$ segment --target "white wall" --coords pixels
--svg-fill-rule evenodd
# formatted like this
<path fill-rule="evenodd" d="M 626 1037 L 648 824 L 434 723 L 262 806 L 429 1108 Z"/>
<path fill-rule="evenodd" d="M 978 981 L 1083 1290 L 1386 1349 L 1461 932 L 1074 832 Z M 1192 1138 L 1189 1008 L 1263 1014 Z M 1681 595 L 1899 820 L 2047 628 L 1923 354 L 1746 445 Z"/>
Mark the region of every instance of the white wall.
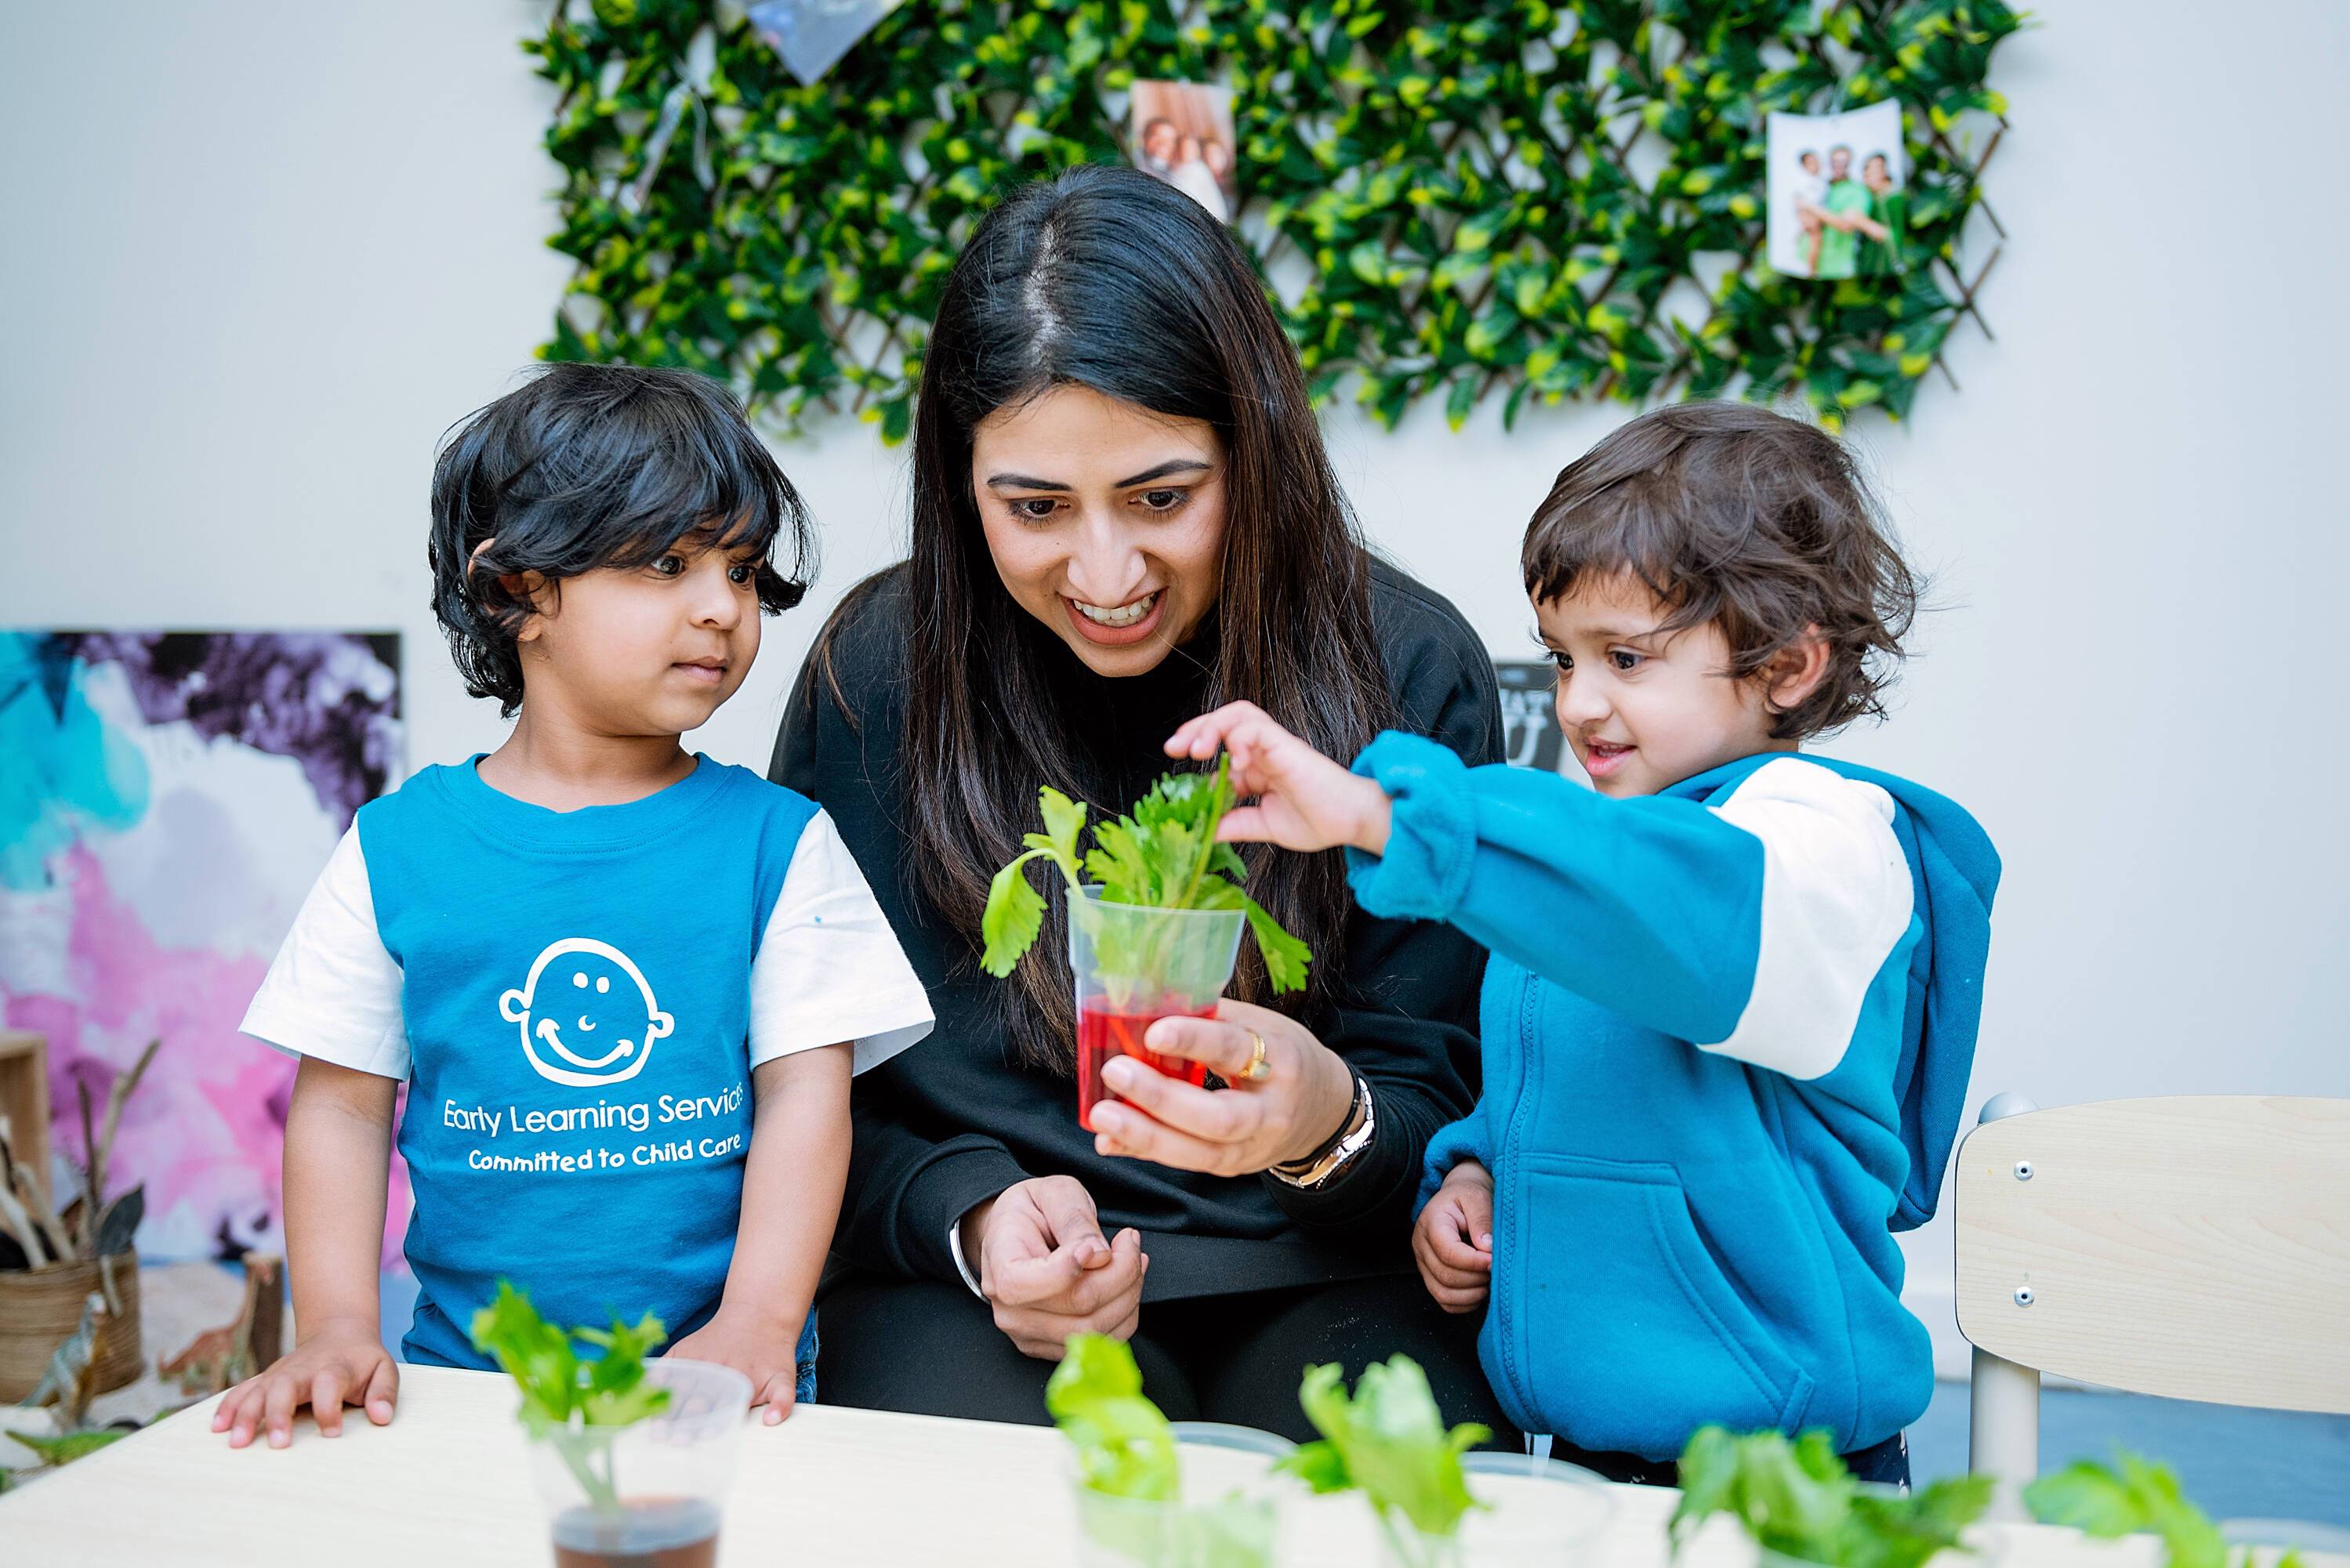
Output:
<path fill-rule="evenodd" d="M 1935 784 L 1978 811 L 2008 859 L 1976 1089 L 2021 1088 L 2044 1102 L 2194 1090 L 2350 1094 L 2350 838 L 2335 794 L 2347 773 L 2337 597 L 2350 554 L 2332 458 L 2338 438 L 2336 273 L 2350 239 L 2332 158 L 2350 60 L 2350 14 L 2323 0 L 2268 0 L 2220 20 L 2190 2 L 2059 4 L 2000 57 L 2014 126 L 1988 181 L 2011 241 L 1982 300 L 1999 341 L 1962 330 L 1950 358 L 1965 390 L 1928 389 L 1913 431 L 1871 422 L 1861 434 L 1908 540 L 1943 587 L 1894 722 L 1840 749 Z M 412 765 L 495 744 L 495 713 L 457 688 L 429 614 L 422 545 L 430 454 L 444 426 L 504 389 L 546 331 L 566 265 L 544 247 L 553 173 L 537 145 L 551 100 L 515 43 L 546 14 L 538 0 L 418 0 L 398 5 L 232 0 L 199 6 L 143 2 L 0 9 L 0 625 L 397 627 L 407 635 Z M 1626 415 L 1612 408 L 1539 413 L 1505 438 L 1491 409 L 1459 436 L 1424 409 L 1394 438 L 1334 414 L 1330 435 L 1344 476 L 1381 545 L 1461 605 L 1498 652 L 1526 653 L 1513 563 L 1518 532 L 1557 467 Z M 760 764 L 806 642 L 840 587 L 892 556 L 903 528 L 903 465 L 861 425 L 839 423 L 782 452 L 826 529 L 826 576 L 807 607 L 778 623 L 746 689 L 698 739 L 720 759 Z M 1912 1249 L 1921 1310 L 1948 1284 L 1947 1236 L 1933 1231 Z"/>

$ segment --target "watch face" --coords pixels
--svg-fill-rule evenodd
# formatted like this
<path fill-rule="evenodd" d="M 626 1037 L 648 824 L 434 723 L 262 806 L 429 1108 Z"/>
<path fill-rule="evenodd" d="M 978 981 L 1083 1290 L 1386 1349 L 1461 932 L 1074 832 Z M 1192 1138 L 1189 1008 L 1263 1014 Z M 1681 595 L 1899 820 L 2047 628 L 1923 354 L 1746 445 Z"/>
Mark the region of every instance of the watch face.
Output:
<path fill-rule="evenodd" d="M 1302 1189 L 1318 1188 L 1348 1167 L 1371 1141 L 1377 1126 L 1367 1082 L 1357 1075 L 1355 1106 L 1336 1140 L 1303 1169 L 1274 1168 L 1273 1174 L 1286 1184 Z"/>

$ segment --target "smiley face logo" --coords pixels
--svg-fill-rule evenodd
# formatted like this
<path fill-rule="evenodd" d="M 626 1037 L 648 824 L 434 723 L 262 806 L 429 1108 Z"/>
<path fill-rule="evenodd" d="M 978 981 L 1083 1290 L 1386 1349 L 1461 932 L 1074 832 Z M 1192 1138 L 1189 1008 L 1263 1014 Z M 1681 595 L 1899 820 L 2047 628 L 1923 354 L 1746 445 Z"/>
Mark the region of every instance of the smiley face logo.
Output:
<path fill-rule="evenodd" d="M 523 1051 L 536 1071 L 547 1080 L 574 1086 L 598 1087 L 631 1079 L 645 1067 L 654 1041 L 674 1032 L 673 1018 L 660 1010 L 649 982 L 629 956 L 610 945 L 592 939 L 577 938 L 553 942 L 537 956 L 522 988 L 503 992 L 499 1005 L 503 1019 L 519 1024 Z"/>

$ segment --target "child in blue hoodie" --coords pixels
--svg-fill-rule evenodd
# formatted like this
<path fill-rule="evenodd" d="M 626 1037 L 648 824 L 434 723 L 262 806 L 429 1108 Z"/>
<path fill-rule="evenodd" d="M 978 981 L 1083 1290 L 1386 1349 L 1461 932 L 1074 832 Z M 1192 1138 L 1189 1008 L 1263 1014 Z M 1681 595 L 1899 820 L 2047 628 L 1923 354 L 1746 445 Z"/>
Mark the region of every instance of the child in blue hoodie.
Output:
<path fill-rule="evenodd" d="M 1982 829 L 1953 802 L 1901 778 L 1802 753 L 1804 742 L 1872 715 L 1916 607 L 1917 588 L 1846 451 L 1818 430 L 1748 405 L 1692 402 L 1638 417 L 1565 470 L 1529 527 L 1521 563 L 1544 646 L 1558 669 L 1556 715 L 1594 787 L 1503 765 L 1471 768 L 1431 741 L 1388 732 L 1344 770 L 1244 703 L 1194 720 L 1168 742 L 1178 757 L 1231 752 L 1237 786 L 1258 802 L 1226 817 L 1222 836 L 1311 850 L 1346 845 L 1357 899 L 1376 915 L 1449 920 L 1492 950 L 1482 996 L 1483 1100 L 1430 1142 L 1412 1246 L 1426 1284 L 1448 1309 L 1485 1311 L 1482 1365 L 1512 1419 L 1616 1479 L 1670 1481 L 1673 1459 L 1697 1428 L 1826 1429 L 1863 1479 L 1907 1480 L 1903 1428 L 1927 1407 L 1933 1372 L 1927 1330 L 1900 1303 L 1904 1261 L 1892 1234 L 1931 1215 L 1970 1071 L 1998 858 Z"/>

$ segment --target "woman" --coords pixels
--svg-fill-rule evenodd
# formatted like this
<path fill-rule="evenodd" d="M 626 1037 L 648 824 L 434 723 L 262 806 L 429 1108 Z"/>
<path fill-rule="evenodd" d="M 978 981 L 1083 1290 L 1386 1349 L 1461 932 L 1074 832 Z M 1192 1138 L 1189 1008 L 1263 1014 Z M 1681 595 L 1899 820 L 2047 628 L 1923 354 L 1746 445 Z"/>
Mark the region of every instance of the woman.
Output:
<path fill-rule="evenodd" d="M 949 276 L 928 347 L 913 429 L 911 558 L 854 589 L 820 636 L 779 735 L 773 774 L 825 805 L 871 879 L 940 1016 L 933 1041 L 858 1081 L 851 1176 L 823 1307 L 822 1397 L 837 1403 L 1018 1421 L 1044 1420 L 1043 1386 L 1070 1332 L 1128 1335 L 1153 1396 L 1170 1412 L 1309 1436 L 1295 1397 L 1304 1366 L 1407 1353 L 1424 1365 L 1448 1417 L 1503 1423 L 1475 1362 L 1471 1320 L 1445 1317 L 1418 1284 L 1408 1252 L 1409 1211 L 1429 1137 L 1471 1106 L 1481 950 L 1439 926 L 1385 922 L 1354 912 L 1337 857 L 1253 854 L 1251 891 L 1315 952 L 1308 990 L 1275 1009 L 1252 948 L 1214 1020 L 1162 1020 L 1151 1045 L 1200 1061 L 1234 1086 L 1212 1092 L 1144 1071 L 1095 1111 L 1098 1140 L 1076 1122 L 1072 996 L 1058 893 L 1045 931 L 1008 981 L 980 972 L 978 935 L 989 879 L 1034 828 L 1039 784 L 1122 812 L 1169 766 L 1161 744 L 1185 718 L 1244 695 L 1342 755 L 1388 726 L 1433 735 L 1481 763 L 1501 754 L 1495 678 L 1477 639 L 1446 602 L 1367 556 L 1322 448 L 1296 358 L 1231 236 L 1188 198 L 1135 171 L 1086 166 L 1014 193 L 981 225 Z"/>
<path fill-rule="evenodd" d="M 1870 240 L 1862 249 L 1860 274 L 1865 276 L 1882 276 L 1906 270 L 1900 249 L 1900 237 L 1907 228 L 1906 195 L 1890 176 L 1887 154 L 1877 151 L 1864 161 L 1862 181 L 1870 196 Z"/>

